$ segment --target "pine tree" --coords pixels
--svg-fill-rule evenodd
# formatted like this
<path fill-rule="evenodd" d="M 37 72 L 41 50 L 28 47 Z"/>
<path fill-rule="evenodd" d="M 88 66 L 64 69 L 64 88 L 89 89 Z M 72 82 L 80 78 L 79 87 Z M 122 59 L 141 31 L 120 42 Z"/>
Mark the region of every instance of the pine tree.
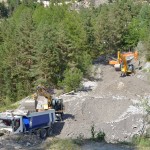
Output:
<path fill-rule="evenodd" d="M 6 17 L 8 17 L 8 11 L 7 7 L 6 7 L 4 2 L 0 2 L 0 19 Z"/>

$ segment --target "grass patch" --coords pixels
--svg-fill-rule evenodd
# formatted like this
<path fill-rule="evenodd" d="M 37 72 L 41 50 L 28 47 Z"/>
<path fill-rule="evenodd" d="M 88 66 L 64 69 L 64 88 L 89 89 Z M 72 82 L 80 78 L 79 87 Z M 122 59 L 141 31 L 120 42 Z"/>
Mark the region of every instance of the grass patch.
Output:
<path fill-rule="evenodd" d="M 142 136 L 140 137 L 136 136 L 138 137 L 134 137 L 132 141 L 133 143 L 137 148 L 137 150 L 150 150 L 150 138 L 149 138 Z"/>
<path fill-rule="evenodd" d="M 3 112 L 7 110 L 12 110 L 16 109 L 19 105 L 19 103 L 12 103 L 5 105 L 1 105 L 0 108 L 0 112 Z"/>
<path fill-rule="evenodd" d="M 99 142 L 104 141 L 105 141 L 105 133 L 101 130 L 100 129 L 97 133 L 95 130 L 95 128 L 94 123 L 91 127 L 91 140 Z"/>
<path fill-rule="evenodd" d="M 79 145 L 77 144 L 76 143 L 74 140 L 70 139 L 54 139 L 46 145 L 45 150 L 80 150 L 81 149 Z"/>
<path fill-rule="evenodd" d="M 78 145 L 78 146 L 82 146 L 85 142 L 84 136 L 82 134 L 78 134 L 80 135 L 75 139 L 74 138 L 74 143 Z"/>

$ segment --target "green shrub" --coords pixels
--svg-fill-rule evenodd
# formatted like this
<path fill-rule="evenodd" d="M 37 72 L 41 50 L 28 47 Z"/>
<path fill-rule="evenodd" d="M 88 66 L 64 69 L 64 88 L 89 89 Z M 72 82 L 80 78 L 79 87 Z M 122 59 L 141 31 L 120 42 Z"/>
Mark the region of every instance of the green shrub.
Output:
<path fill-rule="evenodd" d="M 105 133 L 101 130 L 100 129 L 98 133 L 96 133 L 94 123 L 91 127 L 91 139 L 95 141 L 99 141 L 99 142 L 103 141 L 105 137 Z"/>
<path fill-rule="evenodd" d="M 134 136 L 132 140 L 132 143 L 137 146 L 139 150 L 143 149 L 144 150 L 144 148 L 147 148 L 148 147 L 149 149 L 150 145 L 150 138 L 146 138 L 145 136 Z"/>
<path fill-rule="evenodd" d="M 85 138 L 84 140 L 84 135 L 83 134 L 79 134 L 79 137 L 78 135 L 77 139 L 74 140 L 74 143 L 80 146 L 82 146 L 84 144 Z"/>
<path fill-rule="evenodd" d="M 3 112 L 7 110 L 13 110 L 17 108 L 18 108 L 19 104 L 20 103 L 13 103 L 15 104 L 10 103 L 8 104 L 7 102 L 7 105 L 1 105 L 0 110 L 0 112 Z"/>
<path fill-rule="evenodd" d="M 105 133 L 104 132 L 100 130 L 96 135 L 96 140 L 99 141 L 103 141 L 105 137 Z"/>
<path fill-rule="evenodd" d="M 72 90 L 76 90 L 79 86 L 83 76 L 83 74 L 80 69 L 76 68 L 71 68 L 73 69 L 69 69 L 65 70 L 64 75 L 64 79 L 61 84 L 63 85 L 61 86 L 63 86 L 65 91 L 68 92 Z"/>
<path fill-rule="evenodd" d="M 95 139 L 95 133 L 96 135 L 94 123 L 91 127 L 91 139 Z"/>
<path fill-rule="evenodd" d="M 90 55 L 86 52 L 83 52 L 83 54 L 79 56 L 78 61 L 78 68 L 82 71 L 85 76 L 89 76 L 90 71 L 89 73 L 92 64 L 92 60 Z"/>
<path fill-rule="evenodd" d="M 45 149 L 48 150 L 80 150 L 80 148 L 76 143 L 75 145 L 74 140 L 68 139 L 56 139 L 52 140 L 49 144 L 47 144 Z"/>

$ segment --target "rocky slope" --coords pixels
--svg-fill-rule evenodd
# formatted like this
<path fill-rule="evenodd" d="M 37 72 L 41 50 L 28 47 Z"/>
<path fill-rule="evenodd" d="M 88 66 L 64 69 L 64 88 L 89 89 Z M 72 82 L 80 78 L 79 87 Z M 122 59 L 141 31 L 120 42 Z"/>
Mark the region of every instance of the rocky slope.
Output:
<path fill-rule="evenodd" d="M 65 108 L 66 108 L 63 127 L 59 132 L 58 137 L 64 138 L 71 137 L 77 138 L 80 134 L 86 138 L 91 138 L 91 126 L 94 125 L 97 133 L 102 129 L 106 134 L 106 142 L 129 141 L 134 134 L 140 134 L 143 130 L 145 123 L 142 116 L 146 113 L 142 105 L 143 101 L 147 99 L 150 100 L 150 84 L 146 81 L 144 81 L 145 76 L 142 78 L 142 71 L 136 73 L 138 74 L 131 76 L 126 77 L 121 79 L 119 72 L 115 72 L 114 68 L 110 67 L 111 66 L 100 65 L 103 72 L 103 76 L 101 81 L 95 81 L 91 82 L 91 81 L 84 82 L 84 84 L 92 89 L 86 92 L 83 91 L 68 95 L 66 94 L 61 96 L 65 102 Z M 56 132 L 59 125 L 60 124 L 56 125 Z"/>

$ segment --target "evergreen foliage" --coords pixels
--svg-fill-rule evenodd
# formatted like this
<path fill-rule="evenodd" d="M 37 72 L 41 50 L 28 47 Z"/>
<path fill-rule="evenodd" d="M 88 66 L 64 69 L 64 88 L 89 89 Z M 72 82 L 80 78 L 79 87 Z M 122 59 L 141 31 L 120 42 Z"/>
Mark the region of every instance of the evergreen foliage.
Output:
<path fill-rule="evenodd" d="M 4 3 L 0 3 L 0 19 L 6 17 L 8 17 L 8 10 Z"/>
<path fill-rule="evenodd" d="M 64 79 L 61 84 L 62 84 L 62 85 L 64 88 L 66 92 L 68 92 L 72 90 L 76 90 L 79 86 L 83 76 L 83 74 L 80 69 L 76 68 L 71 68 L 73 69 L 66 69 L 64 72 Z"/>
<path fill-rule="evenodd" d="M 34 1 L 30 0 L 19 1 L 9 0 L 7 8 L 3 3 L 0 3 L 0 80 L 0 103 L 3 104 L 8 101 L 16 101 L 33 92 L 36 85 L 41 84 L 56 87 L 61 87 L 68 91 L 76 89 L 80 84 L 82 77 L 88 75 L 89 69 L 93 59 L 102 54 L 116 53 L 117 49 L 124 50 L 133 50 L 140 40 L 145 46 L 148 51 L 145 52 L 148 60 L 150 60 L 150 5 L 139 3 L 129 0 L 120 0 L 112 1 L 108 4 L 100 5 L 99 7 L 83 8 L 78 12 L 70 9 L 70 6 L 65 4 L 61 5 L 52 3 L 49 7 L 44 8 L 43 5 L 35 3 Z"/>

